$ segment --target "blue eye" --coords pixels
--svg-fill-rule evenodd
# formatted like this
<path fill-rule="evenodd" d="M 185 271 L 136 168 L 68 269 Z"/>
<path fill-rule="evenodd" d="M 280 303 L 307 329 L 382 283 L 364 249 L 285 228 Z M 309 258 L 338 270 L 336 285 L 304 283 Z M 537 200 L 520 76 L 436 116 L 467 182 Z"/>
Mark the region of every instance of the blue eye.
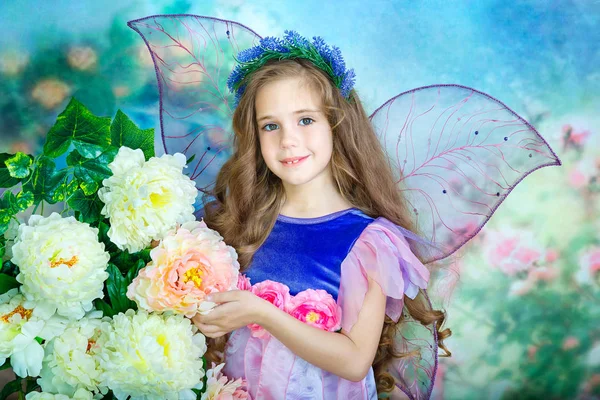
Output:
<path fill-rule="evenodd" d="M 313 123 L 315 121 L 311 118 L 302 118 L 300 121 L 300 125 L 309 125 Z"/>
<path fill-rule="evenodd" d="M 277 124 L 269 123 L 271 124 L 266 124 L 263 128 L 263 130 L 268 131 L 272 131 L 278 128 Z"/>

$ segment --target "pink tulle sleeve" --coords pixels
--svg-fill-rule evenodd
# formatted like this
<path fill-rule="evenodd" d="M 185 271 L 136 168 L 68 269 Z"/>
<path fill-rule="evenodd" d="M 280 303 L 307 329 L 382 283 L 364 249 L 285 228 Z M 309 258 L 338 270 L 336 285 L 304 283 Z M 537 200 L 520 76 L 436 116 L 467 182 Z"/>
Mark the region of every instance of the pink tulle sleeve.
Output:
<path fill-rule="evenodd" d="M 368 286 L 367 276 L 378 283 L 387 298 L 386 307 L 386 314 L 395 321 L 399 320 L 403 307 L 403 300 L 404 294 L 413 300 L 421 289 L 426 289 L 430 275 L 429 271 L 412 252 L 407 241 L 401 231 L 392 223 L 384 218 L 378 218 L 366 227 L 341 265 L 341 278 L 338 302 L 342 309 L 342 328 L 349 332 L 357 320 Z"/>

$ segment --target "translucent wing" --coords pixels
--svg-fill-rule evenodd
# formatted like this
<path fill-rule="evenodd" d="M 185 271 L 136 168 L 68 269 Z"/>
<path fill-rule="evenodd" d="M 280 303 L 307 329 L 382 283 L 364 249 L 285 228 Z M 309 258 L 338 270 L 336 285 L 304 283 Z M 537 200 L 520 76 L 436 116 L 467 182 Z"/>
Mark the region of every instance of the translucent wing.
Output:
<path fill-rule="evenodd" d="M 447 257 L 476 235 L 513 188 L 528 174 L 544 166 L 560 165 L 560 161 L 546 142 L 531 125 L 499 101 L 477 90 L 457 85 L 434 85 L 411 90 L 392 98 L 374 112 L 371 119 L 377 133 L 386 150 L 398 184 L 405 193 L 416 219 L 418 233 L 433 243 L 438 250 L 428 256 L 425 262 L 431 262 Z"/>
<path fill-rule="evenodd" d="M 231 118 L 233 113 L 234 97 L 227 89 L 227 79 L 234 66 L 234 57 L 240 51 L 257 44 L 261 37 L 248 28 L 236 22 L 192 15 L 161 15 L 148 17 L 128 22 L 129 26 L 141 35 L 150 51 L 157 75 L 160 97 L 160 113 L 161 133 L 165 151 L 170 154 L 180 152 L 193 159 L 189 164 L 187 174 L 196 181 L 198 190 L 204 192 L 212 187 L 219 169 L 229 157 L 232 144 Z"/>
<path fill-rule="evenodd" d="M 433 324 L 424 326 L 410 316 L 405 309 L 404 314 L 404 320 L 395 338 L 395 350 L 408 355 L 406 357 L 394 359 L 393 363 L 388 370 L 396 380 L 396 385 L 410 400 L 430 399 L 438 363 L 438 347 L 437 332 Z M 426 301 L 429 302 L 427 295 L 424 291 Z"/>

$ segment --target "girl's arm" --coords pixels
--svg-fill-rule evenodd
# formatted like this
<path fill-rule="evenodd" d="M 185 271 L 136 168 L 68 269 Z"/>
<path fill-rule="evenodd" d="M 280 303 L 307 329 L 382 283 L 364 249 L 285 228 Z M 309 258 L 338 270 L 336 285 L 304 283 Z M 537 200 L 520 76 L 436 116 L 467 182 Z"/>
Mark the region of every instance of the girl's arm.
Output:
<path fill-rule="evenodd" d="M 386 298 L 378 284 L 369 278 L 369 286 L 358 319 L 349 332 L 334 333 L 315 328 L 298 320 L 281 310 L 273 306 L 259 319 L 258 323 L 299 357 L 316 366 L 351 381 L 360 381 L 366 376 L 373 362 L 379 343 L 384 322 Z"/>
<path fill-rule="evenodd" d="M 357 320 L 350 332 L 332 333 L 313 327 L 298 320 L 264 300 L 247 291 L 236 291 L 213 294 L 211 301 L 221 304 L 207 315 L 197 315 L 192 319 L 204 334 L 210 337 L 217 337 L 251 323 L 259 324 L 298 356 L 316 366 L 348 380 L 359 381 L 366 376 L 372 364 L 379 342 L 384 321 L 386 298 L 378 284 L 368 278 L 369 287 Z"/>

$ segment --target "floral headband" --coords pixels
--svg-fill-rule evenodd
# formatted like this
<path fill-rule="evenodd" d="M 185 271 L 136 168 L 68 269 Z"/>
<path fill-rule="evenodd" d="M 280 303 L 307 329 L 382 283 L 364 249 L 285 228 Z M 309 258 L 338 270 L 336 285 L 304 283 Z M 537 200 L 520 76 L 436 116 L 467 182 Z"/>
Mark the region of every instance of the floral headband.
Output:
<path fill-rule="evenodd" d="M 294 31 L 286 31 L 283 39 L 272 37 L 266 37 L 260 40 L 259 45 L 239 52 L 236 59 L 240 63 L 233 70 L 228 78 L 227 85 L 230 91 L 236 93 L 236 104 L 238 103 L 245 89 L 248 77 L 271 60 L 300 59 L 306 59 L 310 61 L 317 67 L 327 73 L 335 86 L 339 88 L 344 98 L 348 99 L 355 82 L 355 74 L 353 69 L 347 70 L 340 49 L 335 46 L 329 47 L 321 37 L 313 37 L 312 43 Z"/>

